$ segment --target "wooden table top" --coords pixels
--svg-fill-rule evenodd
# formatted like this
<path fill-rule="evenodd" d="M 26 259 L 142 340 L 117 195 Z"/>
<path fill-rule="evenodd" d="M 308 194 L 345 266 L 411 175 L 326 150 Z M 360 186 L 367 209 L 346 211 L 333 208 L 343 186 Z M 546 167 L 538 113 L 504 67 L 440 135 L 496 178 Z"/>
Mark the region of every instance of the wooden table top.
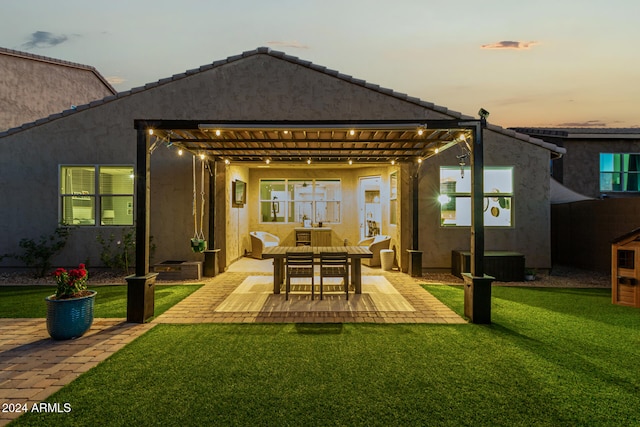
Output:
<path fill-rule="evenodd" d="M 287 252 L 313 252 L 315 257 L 319 257 L 321 252 L 346 252 L 352 258 L 372 258 L 373 254 L 367 247 L 357 246 L 276 246 L 264 248 L 262 255 L 263 258 L 284 258 Z"/>

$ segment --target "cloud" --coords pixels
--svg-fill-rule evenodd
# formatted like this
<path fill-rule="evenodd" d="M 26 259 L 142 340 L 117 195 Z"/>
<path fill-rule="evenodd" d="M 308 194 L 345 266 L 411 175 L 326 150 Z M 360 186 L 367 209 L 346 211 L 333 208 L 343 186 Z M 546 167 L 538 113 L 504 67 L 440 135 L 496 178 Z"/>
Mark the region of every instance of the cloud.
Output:
<path fill-rule="evenodd" d="M 561 127 L 607 127 L 607 123 L 604 122 L 600 120 L 587 120 L 589 121 L 579 122 L 570 122 L 560 123 L 556 126 Z"/>
<path fill-rule="evenodd" d="M 309 49 L 309 46 L 307 45 L 302 44 L 296 41 L 290 41 L 292 42 L 284 41 L 268 41 L 267 44 L 273 46 L 284 47 L 300 49 Z"/>
<path fill-rule="evenodd" d="M 526 42 L 516 41 L 500 41 L 495 43 L 487 44 L 481 46 L 482 49 L 504 49 L 523 50 L 527 50 L 531 47 L 540 43 L 533 41 Z"/>
<path fill-rule="evenodd" d="M 127 81 L 125 78 L 118 76 L 109 76 L 104 78 L 112 85 L 117 85 L 122 84 Z"/>
<path fill-rule="evenodd" d="M 56 35 L 45 31 L 36 31 L 30 35 L 29 40 L 21 46 L 27 50 L 35 48 L 46 48 L 55 46 L 65 42 L 69 39 L 65 34 Z"/>

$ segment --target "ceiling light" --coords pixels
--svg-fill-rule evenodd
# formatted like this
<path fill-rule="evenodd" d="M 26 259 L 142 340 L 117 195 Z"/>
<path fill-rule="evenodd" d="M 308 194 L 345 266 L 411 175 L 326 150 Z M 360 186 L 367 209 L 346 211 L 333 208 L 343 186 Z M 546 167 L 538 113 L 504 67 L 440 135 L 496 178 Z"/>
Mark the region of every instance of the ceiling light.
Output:
<path fill-rule="evenodd" d="M 270 159 L 266 159 L 265 162 L 267 165 L 270 164 Z"/>
<path fill-rule="evenodd" d="M 395 165 L 395 160 L 391 160 L 391 165 Z"/>
<path fill-rule="evenodd" d="M 225 159 L 224 161 L 226 165 L 230 164 L 230 160 L 229 159 Z"/>
<path fill-rule="evenodd" d="M 419 128 L 417 133 L 418 133 L 419 136 L 422 136 L 424 133 L 424 129 L 420 128 Z"/>
<path fill-rule="evenodd" d="M 153 135 L 154 132 L 153 129 L 149 129 L 148 131 L 149 135 Z"/>
<path fill-rule="evenodd" d="M 181 155 L 179 156 L 183 155 L 183 150 L 181 149 L 178 150 L 178 155 Z"/>
<path fill-rule="evenodd" d="M 205 153 L 204 155 L 203 153 L 199 155 L 200 159 L 203 160 L 205 159 Z"/>
<path fill-rule="evenodd" d="M 215 133 L 216 136 L 220 136 L 221 135 L 221 131 L 220 130 L 216 130 Z"/>
<path fill-rule="evenodd" d="M 422 158 L 418 158 L 418 160 L 417 160 L 419 164 L 421 164 L 423 160 Z"/>
<path fill-rule="evenodd" d="M 435 154 L 438 154 L 439 153 L 439 149 L 437 146 L 434 151 L 435 151 Z"/>
<path fill-rule="evenodd" d="M 350 158 L 348 161 L 349 165 L 352 165 L 353 163 L 353 162 Z"/>
<path fill-rule="evenodd" d="M 307 161 L 307 164 L 311 164 L 311 160 L 310 157 Z"/>
<path fill-rule="evenodd" d="M 353 129 L 349 131 L 349 133 L 352 137 L 353 136 L 355 135 L 355 129 L 354 131 Z"/>

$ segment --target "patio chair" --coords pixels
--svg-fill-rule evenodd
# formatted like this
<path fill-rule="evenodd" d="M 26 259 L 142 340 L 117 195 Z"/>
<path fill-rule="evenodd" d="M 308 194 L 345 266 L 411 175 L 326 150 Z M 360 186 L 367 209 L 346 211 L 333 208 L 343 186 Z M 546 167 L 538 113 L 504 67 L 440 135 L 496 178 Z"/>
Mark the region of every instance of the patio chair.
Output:
<path fill-rule="evenodd" d="M 312 301 L 314 298 L 314 256 L 313 252 L 287 252 L 285 258 L 286 290 L 286 301 L 288 299 L 291 288 L 291 278 L 311 278 L 311 291 Z"/>
<path fill-rule="evenodd" d="M 377 236 L 368 238 L 360 241 L 357 246 L 363 246 L 368 248 L 373 254 L 373 258 L 364 258 L 361 263 L 370 267 L 377 267 L 381 266 L 380 255 L 380 250 L 385 249 L 389 249 L 391 239 L 390 236 L 384 235 L 377 235 Z"/>
<path fill-rule="evenodd" d="M 250 233 L 252 248 L 251 253 L 251 257 L 258 259 L 262 259 L 262 253 L 264 249 L 268 247 L 279 246 L 280 240 L 278 237 L 270 233 L 261 231 L 252 231 Z"/>
<path fill-rule="evenodd" d="M 320 252 L 320 298 L 323 299 L 323 289 L 324 283 L 323 279 L 326 277 L 339 277 L 343 278 L 344 287 L 347 301 L 349 297 L 349 281 L 348 276 L 349 268 L 349 264 L 347 252 Z"/>

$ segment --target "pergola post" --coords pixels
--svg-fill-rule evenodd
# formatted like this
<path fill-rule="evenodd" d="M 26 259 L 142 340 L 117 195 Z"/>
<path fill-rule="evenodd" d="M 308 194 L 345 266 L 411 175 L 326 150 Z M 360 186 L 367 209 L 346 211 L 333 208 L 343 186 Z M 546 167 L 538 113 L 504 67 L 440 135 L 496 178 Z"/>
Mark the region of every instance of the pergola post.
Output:
<path fill-rule="evenodd" d="M 483 130 L 486 126 L 486 121 L 484 117 L 472 128 L 473 134 L 473 143 L 471 153 L 471 169 L 472 197 L 471 201 L 472 217 L 470 245 L 471 253 L 471 265 L 470 273 L 463 274 L 465 284 L 464 305 L 465 316 L 469 318 L 472 323 L 487 324 L 491 323 L 491 285 L 494 278 L 484 274 L 484 245 L 485 241 L 484 226 L 484 185 L 483 181 L 484 171 L 483 144 Z"/>
<path fill-rule="evenodd" d="M 126 277 L 128 287 L 127 292 L 127 322 L 144 323 L 154 315 L 154 302 L 155 282 L 157 273 L 149 273 L 150 211 L 150 140 L 146 123 L 137 121 L 135 125 L 137 133 L 135 186 L 136 249 L 135 254 L 135 275 Z"/>
<path fill-rule="evenodd" d="M 215 277 L 219 272 L 219 258 L 220 249 L 215 247 L 216 242 L 215 237 L 215 216 L 216 202 L 215 204 L 216 194 L 217 164 L 216 159 L 212 159 L 208 164 L 210 172 L 209 187 L 208 220 L 208 243 L 212 249 L 205 250 L 204 253 L 205 257 L 203 269 L 203 275 L 206 277 Z"/>
<path fill-rule="evenodd" d="M 422 276 L 422 251 L 419 250 L 419 166 L 415 165 L 410 166 L 411 180 L 410 190 L 412 195 L 412 201 L 411 205 L 412 213 L 412 247 L 408 250 L 409 256 L 409 274 L 413 277 L 418 277 Z"/>

